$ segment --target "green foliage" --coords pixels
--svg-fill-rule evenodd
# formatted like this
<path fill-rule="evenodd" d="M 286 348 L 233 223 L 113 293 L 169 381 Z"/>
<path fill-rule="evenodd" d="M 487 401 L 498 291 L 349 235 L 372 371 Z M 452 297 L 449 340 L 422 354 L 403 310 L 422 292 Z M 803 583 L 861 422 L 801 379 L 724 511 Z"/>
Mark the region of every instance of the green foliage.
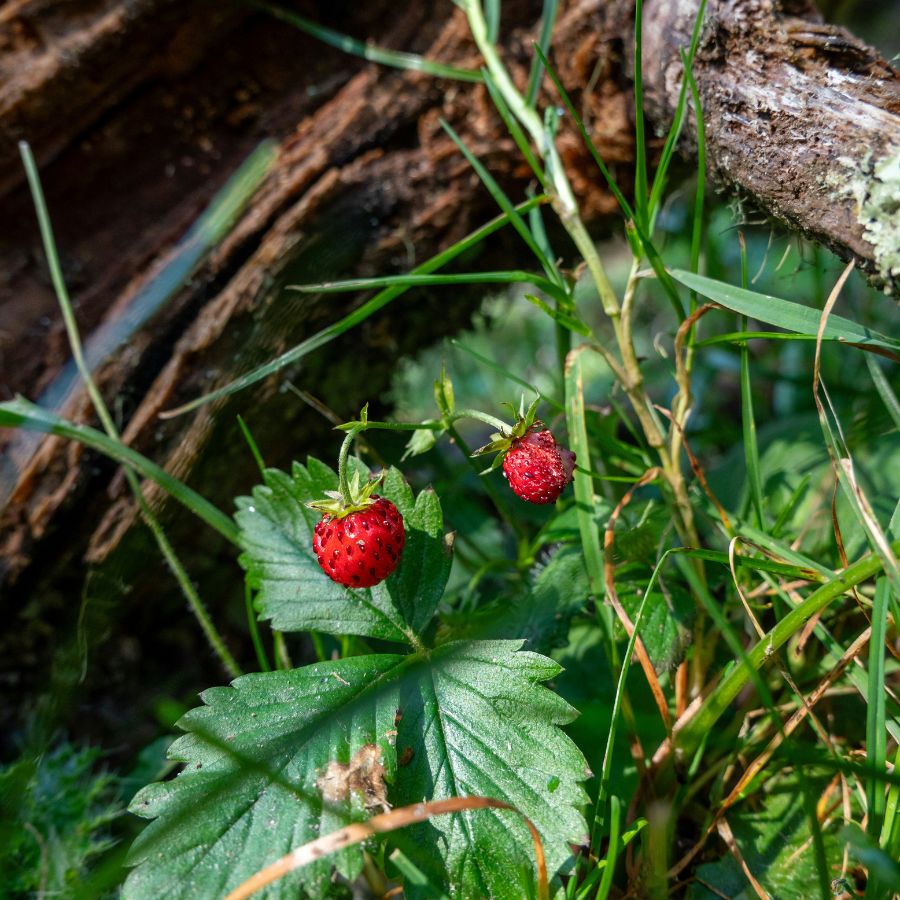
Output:
<path fill-rule="evenodd" d="M 360 656 L 288 671 L 249 675 L 203 694 L 204 707 L 187 714 L 178 724 L 189 733 L 173 744 L 169 755 L 187 764 L 177 780 L 149 786 L 133 800 L 131 811 L 156 820 L 134 844 L 130 862 L 138 866 L 125 885 L 126 898 L 218 896 L 298 845 L 366 815 L 365 797 L 352 791 L 347 803 L 323 801 L 322 776 L 332 762 L 347 764 L 364 745 L 376 745 L 388 785 L 385 801 L 398 806 L 427 798 L 481 794 L 502 795 L 533 820 L 543 835 L 551 869 L 555 872 L 568 858 L 567 843 L 582 839 L 585 825 L 579 811 L 585 799 L 578 783 L 587 775 L 582 755 L 557 727 L 571 720 L 574 710 L 539 684 L 560 671 L 549 659 L 518 650 L 520 642 L 473 641 L 448 643 L 426 654 Z M 406 855 L 450 890 L 509 898 L 523 897 L 532 878 L 533 849 L 526 828 L 507 813 L 479 810 L 417 827 L 401 841 Z M 280 882 L 268 896 L 294 896 L 298 886 L 317 897 L 330 876 L 333 860 L 325 859 Z M 352 878 L 362 865 L 360 848 L 337 857 L 338 870 Z"/>
<path fill-rule="evenodd" d="M 444 539 L 439 501 L 431 491 L 423 491 L 416 499 L 398 471 L 392 468 L 386 475 L 380 494 L 393 502 L 404 517 L 408 532 L 401 566 L 385 582 L 370 589 L 352 590 L 332 582 L 321 570 L 312 551 L 312 531 L 322 514 L 306 505 L 338 487 L 338 474 L 313 458 L 306 467 L 296 463 L 290 476 L 276 470 L 265 471 L 265 484 L 255 489 L 252 498 L 239 498 L 236 520 L 241 530 L 242 565 L 246 568 L 250 585 L 258 591 L 256 603 L 263 617 L 281 631 L 315 630 L 330 634 L 352 634 L 414 644 L 432 617 L 449 574 L 450 554 Z M 369 471 L 358 465 L 357 469 L 365 478 Z"/>
<path fill-rule="evenodd" d="M 119 777 L 99 769 L 100 752 L 95 749 L 75 747 L 68 743 L 63 743 L 36 759 L 24 758 L 0 769 L 0 870 L 3 874 L 0 892 L 1 897 L 19 897 L 40 892 L 69 897 L 87 874 L 91 865 L 112 846 L 111 824 L 123 812 Z"/>
<path fill-rule="evenodd" d="M 184 716 L 169 755 L 184 766 L 176 778 L 143 787 L 130 809 L 150 822 L 132 847 L 125 898 L 218 897 L 303 843 L 401 806 L 475 794 L 507 802 L 534 823 L 543 841 L 554 891 L 568 900 L 608 897 L 638 884 L 651 897 L 670 895 L 674 864 L 688 897 L 751 896 L 754 878 L 772 897 L 811 896 L 846 889 L 845 853 L 862 867 L 868 900 L 891 896 L 898 883 L 900 784 L 888 766 L 900 760 L 900 711 L 896 701 L 900 503 L 896 316 L 857 279 L 838 283 L 839 264 L 803 244 L 774 253 L 776 238 L 707 205 L 701 99 L 690 68 L 700 43 L 705 3 L 682 58 L 685 77 L 657 171 L 652 174 L 641 105 L 641 2 L 635 14 L 635 179 L 631 203 L 618 186 L 548 57 L 557 3 L 547 0 L 527 90 L 521 94 L 503 63 L 501 2 L 458 0 L 485 65 L 479 73 L 368 45 L 269 4 L 258 4 L 316 37 L 367 59 L 483 84 L 514 144 L 544 193 L 518 203 L 490 172 L 489 153 L 474 154 L 449 124 L 443 126 L 503 214 L 407 273 L 292 287 L 310 293 L 378 291 L 338 321 L 175 414 L 243 389 L 320 349 L 409 291 L 483 284 L 487 302 L 471 334 L 401 365 L 389 420 L 346 422 L 338 472 L 313 457 L 285 472 L 267 468 L 250 496 L 238 499 L 235 521 L 123 443 L 112 426 L 106 436 L 21 400 L 0 404 L 0 425 L 41 430 L 80 441 L 153 481 L 241 549 L 252 643 L 262 670 L 202 693 L 203 705 Z M 407 897 L 529 897 L 540 891 L 531 837 L 522 818 L 509 810 L 481 809 L 439 816 L 318 859 L 264 889 L 261 897 L 344 896 L 364 877 L 379 895 L 396 879 Z M 5 807 L 1 863 L 23 856 L 17 890 L 66 889 L 108 845 L 109 781 L 89 773 L 96 757 L 72 752 L 10 767 L 0 775 Z M 383 583 L 362 591 L 343 588 L 323 574 L 311 549 L 319 499 L 371 473 L 347 452 L 354 441 L 375 459 L 408 460 L 402 472 L 389 464 L 376 491 L 396 504 L 406 523 L 401 565 Z M 496 410 L 521 400 L 578 455 L 573 488 L 552 508 L 523 505 L 469 449 L 509 432 Z M 583 221 L 555 139 L 565 123 L 555 106 L 537 109 L 545 71 L 624 215 L 624 237 L 598 250 Z M 689 197 L 663 197 L 680 131 L 692 119 L 697 123 L 698 180 Z M 471 271 L 484 241 L 506 225 L 519 237 L 537 273 L 510 259 L 493 271 Z M 239 671 L 153 518 L 147 518 L 212 644 L 231 673 Z M 42 201 L 41 227 L 74 346 L 77 336 Z M 822 315 L 833 282 L 842 286 L 840 315 Z M 254 613 L 274 630 L 274 673 Z M 633 665 L 638 633 L 652 665 Z M 686 318 L 705 298 L 717 306 L 707 316 Z M 288 655 L 308 660 L 310 644 L 318 661 L 292 668 Z M 264 454 L 240 422 L 261 469 Z"/>
<path fill-rule="evenodd" d="M 562 868 L 569 855 L 568 844 L 583 840 L 586 827 L 581 812 L 586 798 L 579 784 L 588 774 L 583 756 L 558 727 L 572 720 L 574 710 L 539 684 L 560 672 L 553 661 L 519 649 L 523 641 L 456 640 L 426 651 L 420 642 L 440 600 L 450 567 L 437 495 L 425 490 L 416 497 L 395 468 L 386 473 L 381 492 L 395 503 L 407 521 L 407 544 L 397 571 L 374 589 L 352 591 L 334 584 L 318 566 L 311 552 L 311 530 L 320 515 L 306 505 L 338 484 L 337 474 L 314 458 L 287 474 L 267 469 L 264 484 L 238 503 L 244 565 L 262 613 L 282 629 L 349 633 L 412 644 L 418 652 L 357 656 L 293 670 L 249 675 L 203 694 L 204 707 L 187 714 L 178 725 L 187 732 L 169 751 L 187 767 L 175 781 L 152 785 L 138 794 L 130 809 L 155 821 L 134 844 L 130 862 L 138 867 L 126 883 L 125 897 L 210 896 L 222 894 L 296 846 L 378 809 L 445 797 L 473 795 L 501 796 L 530 818 L 541 832 L 552 873 Z M 477 811 L 415 827 L 399 840 L 406 857 L 436 883 L 467 896 L 523 897 L 533 880 L 531 839 L 523 823 L 505 812 Z M 363 850 L 355 848 L 309 866 L 270 889 L 269 896 L 294 896 L 298 886 L 311 896 L 322 896 L 335 863 L 346 878 L 360 874 Z M 365 747 L 374 748 L 388 790 L 376 778 L 370 794 L 336 798 L 323 780 L 332 764 L 349 765 Z M 567 584 L 539 580 L 532 595 L 534 643 L 549 641 L 560 597 L 572 597 Z M 574 587 L 577 558 L 568 557 L 568 571 Z"/>
<path fill-rule="evenodd" d="M 776 780 L 762 794 L 726 818 L 741 856 L 752 874 L 772 897 L 808 897 L 816 880 L 816 865 L 798 779 L 794 776 Z M 689 896 L 694 900 L 706 900 L 723 895 L 730 897 L 756 896 L 735 857 L 729 854 L 718 861 L 703 864 L 697 868 L 697 883 L 691 887 Z M 844 844 L 836 824 L 825 830 L 824 838 L 829 872 L 840 873 Z M 815 782 L 820 791 L 825 788 L 827 779 Z"/>

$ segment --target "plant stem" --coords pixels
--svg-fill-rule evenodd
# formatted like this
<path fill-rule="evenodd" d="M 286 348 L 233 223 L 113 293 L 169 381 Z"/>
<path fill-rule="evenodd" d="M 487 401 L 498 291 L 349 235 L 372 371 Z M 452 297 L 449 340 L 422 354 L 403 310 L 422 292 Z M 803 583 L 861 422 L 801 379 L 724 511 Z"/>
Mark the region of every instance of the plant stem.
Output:
<path fill-rule="evenodd" d="M 883 570 L 883 561 L 879 556 L 867 555 L 821 586 L 777 623 L 747 654 L 747 661 L 738 665 L 727 673 L 690 719 L 676 727 L 674 735 L 675 746 L 682 755 L 689 756 L 695 751 L 703 736 L 710 731 L 727 708 L 748 682 L 751 670 L 756 671 L 788 640 L 813 617 L 839 596 Z M 900 540 L 891 544 L 891 552 L 900 555 Z"/>
<path fill-rule="evenodd" d="M 539 117 L 515 88 L 493 45 L 490 41 L 480 4 L 477 0 L 467 0 L 465 7 L 473 37 L 497 86 L 510 109 L 530 134 L 548 170 L 547 191 L 551 204 L 585 262 L 597 289 L 603 310 L 611 322 L 622 362 L 620 367 L 614 367 L 649 443 L 658 454 L 664 476 L 672 491 L 676 526 L 683 542 L 697 548 L 699 544 L 684 478 L 677 460 L 673 460 L 666 446 L 666 439 L 652 403 L 644 387 L 642 374 L 631 335 L 630 313 L 636 286 L 638 260 L 636 259 L 625 295 L 628 316 L 624 315 L 595 245 L 580 217 L 571 187 L 554 146 L 548 138 Z"/>
<path fill-rule="evenodd" d="M 360 423 L 354 423 L 352 428 L 348 431 L 341 446 L 338 465 L 339 487 L 343 503 L 349 506 L 353 503 L 347 474 L 349 451 L 358 434 L 363 431 L 368 427 L 368 423 Z"/>

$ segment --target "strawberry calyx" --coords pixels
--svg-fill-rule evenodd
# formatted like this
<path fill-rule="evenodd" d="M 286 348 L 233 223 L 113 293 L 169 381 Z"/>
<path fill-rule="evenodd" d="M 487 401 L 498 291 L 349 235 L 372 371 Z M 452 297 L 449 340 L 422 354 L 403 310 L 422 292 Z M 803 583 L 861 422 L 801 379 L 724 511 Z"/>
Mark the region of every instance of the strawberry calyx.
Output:
<path fill-rule="evenodd" d="M 346 485 L 346 493 L 341 491 L 324 491 L 326 498 L 309 502 L 305 505 L 309 508 L 314 509 L 334 519 L 341 519 L 353 513 L 362 511 L 370 507 L 376 502 L 377 498 L 373 496 L 375 490 L 382 483 L 384 472 L 362 484 L 359 472 L 355 472 L 353 476 Z"/>
<path fill-rule="evenodd" d="M 491 435 L 491 441 L 471 453 L 472 457 L 491 454 L 496 454 L 491 466 L 480 474 L 486 474 L 502 465 L 504 458 L 516 441 L 520 440 L 530 433 L 545 429 L 543 422 L 536 418 L 536 414 L 539 398 L 535 399 L 525 411 L 523 398 L 517 414 L 511 404 L 503 404 L 511 407 L 516 417 L 515 423 L 511 427 L 502 429 Z"/>

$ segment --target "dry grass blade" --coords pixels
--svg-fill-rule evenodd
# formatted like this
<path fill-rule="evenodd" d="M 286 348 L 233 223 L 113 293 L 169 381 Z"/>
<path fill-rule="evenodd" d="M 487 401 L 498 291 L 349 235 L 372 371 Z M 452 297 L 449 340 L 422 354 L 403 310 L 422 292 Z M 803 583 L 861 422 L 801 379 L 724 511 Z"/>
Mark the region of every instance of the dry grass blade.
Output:
<path fill-rule="evenodd" d="M 636 490 L 659 477 L 661 471 L 655 467 L 648 470 L 628 491 L 619 502 L 609 517 L 604 534 L 604 578 L 607 596 L 627 634 L 630 639 L 635 628 L 618 597 L 615 585 L 615 568 L 613 560 L 614 532 L 615 524 L 624 507 L 629 503 Z M 635 641 L 635 650 L 668 734 L 672 732 L 672 723 L 667 702 L 654 667 L 641 638 L 638 634 Z"/>
<path fill-rule="evenodd" d="M 737 575 L 735 559 L 736 553 L 736 545 L 743 540 L 740 536 L 736 536 L 729 541 L 728 552 L 729 566 L 732 578 L 733 585 L 748 617 L 757 633 L 757 636 L 762 639 L 765 633 L 758 621 L 743 590 L 740 585 Z"/>
<path fill-rule="evenodd" d="M 244 900 L 268 885 L 296 870 L 334 852 L 362 842 L 375 835 L 385 833 L 426 821 L 434 816 L 478 809 L 505 809 L 521 815 L 531 834 L 534 844 L 537 873 L 537 895 L 540 900 L 549 900 L 548 878 L 543 846 L 539 833 L 531 820 L 510 804 L 488 797 L 470 796 L 419 803 L 395 809 L 387 813 L 377 815 L 364 822 L 354 823 L 302 845 L 255 874 L 229 893 L 224 900 Z"/>
<path fill-rule="evenodd" d="M 730 827 L 725 819 L 718 821 L 718 830 L 721 837 L 740 866 L 745 876 L 748 880 L 757 896 L 763 900 L 770 900 L 770 895 L 754 876 L 750 870 L 738 846 Z"/>
<path fill-rule="evenodd" d="M 831 459 L 837 475 L 844 484 L 855 511 L 865 528 L 874 547 L 884 564 L 886 574 L 896 590 L 900 591 L 900 564 L 891 549 L 890 544 L 880 526 L 866 494 L 858 483 L 852 458 L 845 442 L 840 423 L 821 375 L 821 352 L 824 334 L 829 316 L 854 265 L 852 260 L 845 268 L 835 285 L 823 309 L 816 337 L 813 377 L 813 395 Z M 822 399 L 823 395 L 836 425 L 836 430 L 831 429 Z"/>
<path fill-rule="evenodd" d="M 729 516 L 721 503 L 710 487 L 699 461 L 692 451 L 685 435 L 683 427 L 674 417 L 670 411 L 658 405 L 653 406 L 671 422 L 680 435 L 681 441 L 691 466 L 692 471 L 697 478 L 698 482 L 710 501 L 715 507 L 726 533 L 730 535 L 735 533 Z"/>
<path fill-rule="evenodd" d="M 843 674 L 852 661 L 856 659 L 868 643 L 871 636 L 871 628 L 867 628 L 851 645 L 845 652 L 837 664 L 810 694 L 785 724 L 783 729 L 773 736 L 763 751 L 750 763 L 737 783 L 719 807 L 714 818 L 701 838 L 684 857 L 669 870 L 669 877 L 673 878 L 683 872 L 704 846 L 709 835 L 716 829 L 727 810 L 739 800 L 743 792 L 755 776 L 761 771 L 784 740 L 791 735 L 831 687 Z"/>

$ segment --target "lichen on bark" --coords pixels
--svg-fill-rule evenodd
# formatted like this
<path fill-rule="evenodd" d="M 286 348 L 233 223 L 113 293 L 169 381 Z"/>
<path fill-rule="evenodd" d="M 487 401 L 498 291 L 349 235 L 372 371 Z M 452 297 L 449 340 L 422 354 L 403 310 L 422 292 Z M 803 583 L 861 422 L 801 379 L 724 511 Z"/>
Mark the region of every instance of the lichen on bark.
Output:
<path fill-rule="evenodd" d="M 900 150 L 874 159 L 871 151 L 860 158 L 842 156 L 837 160 L 842 168 L 828 177 L 828 186 L 832 192 L 832 199 L 837 202 L 853 201 L 856 220 L 863 229 L 862 236 L 873 248 L 872 255 L 885 294 L 895 296 L 900 282 Z"/>

